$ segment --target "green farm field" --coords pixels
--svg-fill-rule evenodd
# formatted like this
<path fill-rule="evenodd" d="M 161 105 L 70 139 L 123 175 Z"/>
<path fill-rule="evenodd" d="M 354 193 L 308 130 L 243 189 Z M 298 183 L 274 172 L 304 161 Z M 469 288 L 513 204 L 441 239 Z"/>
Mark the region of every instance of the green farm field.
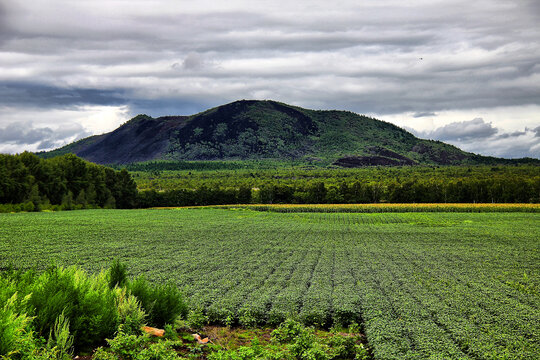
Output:
<path fill-rule="evenodd" d="M 142 275 L 154 282 L 173 281 L 184 291 L 192 307 L 203 309 L 214 324 L 272 327 L 291 315 L 308 324 L 327 328 L 333 325 L 346 326 L 354 321 L 361 326 L 376 359 L 538 359 L 540 351 L 540 213 L 286 213 L 255 211 L 247 209 L 205 209 L 145 210 L 91 210 L 63 212 L 0 214 L 0 266 L 43 269 L 53 263 L 64 266 L 76 264 L 94 272 L 106 267 L 116 258 L 127 264 L 132 276 Z"/>

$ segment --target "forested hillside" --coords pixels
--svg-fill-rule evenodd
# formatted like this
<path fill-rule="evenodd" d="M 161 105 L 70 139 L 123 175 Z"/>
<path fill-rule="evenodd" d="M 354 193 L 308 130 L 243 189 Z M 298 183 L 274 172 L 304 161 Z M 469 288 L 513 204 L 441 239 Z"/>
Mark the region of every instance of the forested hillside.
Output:
<path fill-rule="evenodd" d="M 87 160 L 102 164 L 126 164 L 157 159 L 182 160 L 250 160 L 273 159 L 280 161 L 298 161 L 323 165 L 333 164 L 344 167 L 355 167 L 385 165 L 436 165 L 540 163 L 537 159 L 510 160 L 483 156 L 465 152 L 454 146 L 437 141 L 420 139 L 401 128 L 389 123 L 347 111 L 310 110 L 273 101 L 241 100 L 189 116 L 167 116 L 155 118 L 145 115 L 138 115 L 112 132 L 87 138 L 53 151 L 38 154 L 43 157 L 50 157 L 71 152 Z"/>
<path fill-rule="evenodd" d="M 26 152 L 18 155 L 8 155 L 0 154 L 0 210 L 9 211 L 31 211 L 45 209 L 59 210 L 64 209 L 89 208 L 101 207 L 106 208 L 130 208 L 136 205 L 137 192 L 136 185 L 131 176 L 125 169 L 118 171 L 82 160 L 75 155 L 69 154 L 49 159 L 43 159 L 31 153 Z"/>

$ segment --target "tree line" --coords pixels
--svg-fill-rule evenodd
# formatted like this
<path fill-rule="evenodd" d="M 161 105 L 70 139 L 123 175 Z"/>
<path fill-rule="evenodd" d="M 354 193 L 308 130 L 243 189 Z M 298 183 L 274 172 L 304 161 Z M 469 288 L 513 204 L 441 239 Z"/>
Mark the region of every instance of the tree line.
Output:
<path fill-rule="evenodd" d="M 322 181 L 300 184 L 296 186 L 276 183 L 267 183 L 258 188 L 243 186 L 236 188 L 210 187 L 203 185 L 194 189 L 177 189 L 161 191 L 149 190 L 139 192 L 139 206 L 144 207 L 173 206 L 182 206 L 259 203 L 264 204 L 280 203 L 285 204 L 324 204 L 353 203 L 523 203 L 540 203 L 540 176 L 533 179 L 510 178 L 487 180 L 477 180 L 473 178 L 458 179 L 447 181 L 430 179 L 400 182 L 394 180 L 365 182 L 359 181 L 328 185 Z"/>
<path fill-rule="evenodd" d="M 290 170 L 267 170 L 262 177 L 247 171 L 220 171 L 199 173 L 170 173 L 174 178 L 174 188 L 165 189 L 158 187 L 138 191 L 132 176 L 125 168 L 119 171 L 85 161 L 71 154 L 48 159 L 42 159 L 31 153 L 26 152 L 18 155 L 0 155 L 0 212 L 18 211 L 63 210 L 90 208 L 136 208 L 258 203 L 262 204 L 283 203 L 299 204 L 324 203 L 534 203 L 540 202 L 540 176 L 538 168 L 481 168 L 470 170 L 455 168 L 435 172 L 424 169 L 393 170 L 386 176 L 378 170 L 354 173 L 325 170 L 317 177 L 317 171 Z M 225 176 L 227 181 L 219 181 L 220 176 Z M 353 176 L 364 173 L 363 177 Z"/>
<path fill-rule="evenodd" d="M 15 155 L 0 154 L 0 205 L 0 212 L 15 211 L 63 210 L 87 208 L 131 208 L 136 206 L 138 193 L 135 183 L 127 170 L 116 171 L 110 168 L 85 161 L 72 154 L 68 154 L 50 159 L 43 159 L 29 152 Z"/>

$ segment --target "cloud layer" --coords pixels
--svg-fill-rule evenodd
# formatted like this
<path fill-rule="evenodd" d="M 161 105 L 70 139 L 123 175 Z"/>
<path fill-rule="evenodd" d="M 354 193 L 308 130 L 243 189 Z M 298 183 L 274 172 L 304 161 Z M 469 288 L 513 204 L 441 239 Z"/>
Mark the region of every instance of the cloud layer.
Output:
<path fill-rule="evenodd" d="M 526 109 L 537 109 L 540 104 L 540 44 L 540 7 L 537 1 L 480 0 L 472 3 L 464 0 L 370 1 L 274 1 L 258 2 L 237 0 L 185 2 L 106 1 L 18 0 L 0 5 L 0 130 L 23 120 L 14 110 L 51 112 L 80 111 L 79 120 L 89 108 L 103 108 L 111 123 L 100 129 L 81 125 L 93 134 L 121 124 L 127 117 L 143 112 L 155 116 L 170 114 L 188 114 L 241 98 L 273 99 L 310 108 L 341 109 L 374 115 L 379 118 L 408 117 L 408 125 L 422 132 L 440 129 L 441 137 L 459 133 L 459 126 L 449 124 L 464 122 L 471 130 L 457 138 L 458 145 L 474 138 L 487 139 L 493 144 L 506 139 L 489 132 L 500 127 L 499 135 L 540 125 L 538 112 L 525 113 Z M 76 121 L 64 118 L 48 123 L 31 120 L 34 129 L 55 129 L 58 124 Z M 516 108 L 520 113 L 499 123 L 497 113 L 500 108 Z M 460 110 L 465 116 L 452 121 L 442 120 L 439 113 Z M 431 127 L 417 127 L 415 119 L 433 119 Z M 484 122 L 468 123 L 475 118 L 483 118 Z M 487 115 L 478 109 L 492 109 Z M 117 118 L 110 118 L 111 113 L 119 114 Z M 71 136 L 78 136 L 74 127 Z M 20 138 L 18 144 L 27 144 Z"/>
<path fill-rule="evenodd" d="M 464 150 L 476 153 L 483 153 L 490 156 L 519 158 L 522 157 L 530 157 L 540 153 L 540 126 L 534 129 L 525 128 L 523 131 L 504 132 L 494 126 L 490 123 L 485 122 L 483 118 L 476 118 L 469 121 L 453 122 L 430 131 L 420 131 L 410 128 L 407 129 L 419 137 L 430 139 L 443 141 L 458 146 Z"/>

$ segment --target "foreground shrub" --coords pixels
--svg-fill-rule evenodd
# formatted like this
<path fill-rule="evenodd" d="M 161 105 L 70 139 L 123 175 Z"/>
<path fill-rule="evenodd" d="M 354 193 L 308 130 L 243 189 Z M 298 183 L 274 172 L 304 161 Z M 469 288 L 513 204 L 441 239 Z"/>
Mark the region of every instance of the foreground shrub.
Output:
<path fill-rule="evenodd" d="M 189 311 L 186 322 L 186 325 L 190 328 L 194 330 L 199 330 L 203 328 L 208 322 L 209 318 L 204 313 L 203 309 L 201 308 L 196 308 L 198 309 L 193 309 Z"/>
<path fill-rule="evenodd" d="M 64 315 L 64 313 L 60 314 L 55 323 L 49 334 L 49 339 L 47 344 L 47 348 L 56 348 L 58 352 L 58 358 L 66 358 L 70 359 L 73 352 L 73 344 L 74 340 L 72 335 L 70 335 L 69 326 L 69 321 Z"/>
<path fill-rule="evenodd" d="M 4 356 L 16 353 L 23 355 L 34 350 L 28 347 L 34 344 L 34 340 L 33 335 L 28 326 L 33 319 L 24 314 L 19 314 L 19 310 L 17 305 L 18 297 L 16 293 L 8 299 L 1 299 L 4 304 L 0 311 L 0 356 Z M 27 297 L 22 301 L 26 302 L 29 297 Z"/>
<path fill-rule="evenodd" d="M 178 316 L 186 317 L 188 313 L 188 307 L 177 287 L 173 284 L 169 283 L 162 285 L 151 286 L 145 278 L 142 276 L 128 284 L 128 289 L 137 299 L 148 316 L 147 321 L 150 326 L 162 327 L 166 324 L 173 324 Z"/>
<path fill-rule="evenodd" d="M 73 351 L 88 350 L 104 344 L 118 332 L 119 336 L 109 342 L 124 360 L 128 355 L 122 353 L 122 346 L 138 353 L 137 359 L 168 359 L 174 351 L 170 350 L 171 344 L 163 345 L 146 344 L 148 339 L 141 337 L 141 328 L 148 320 L 152 325 L 162 327 L 167 323 L 172 324 L 179 315 L 186 316 L 188 308 L 177 288 L 171 284 L 152 286 L 142 277 L 130 283 L 127 279 L 125 266 L 117 260 L 108 272 L 103 271 L 96 275 L 89 275 L 84 271 L 74 267 L 51 267 L 40 275 L 32 271 L 25 272 L 9 270 L 0 272 L 0 304 L 4 304 L 0 309 L 0 359 L 71 359 Z M 142 308 L 147 309 L 148 316 Z"/>
<path fill-rule="evenodd" d="M 277 328 L 272 332 L 271 337 L 272 335 L 272 340 L 276 341 L 280 343 L 287 343 L 291 342 L 303 333 L 309 331 L 301 323 L 292 319 L 287 319 Z"/>
<path fill-rule="evenodd" d="M 72 267 L 68 268 L 54 267 L 39 276 L 28 290 L 32 295 L 29 300 L 30 314 L 35 316 L 34 325 L 37 331 L 44 336 L 49 333 L 52 325 L 62 313 L 69 322 L 74 339 L 74 348 L 79 349 L 89 349 L 102 343 L 104 339 L 113 335 L 117 328 L 118 322 L 118 314 L 116 304 L 116 295 L 109 287 L 106 274 L 102 272 L 95 276 L 89 276 L 82 270 Z"/>
<path fill-rule="evenodd" d="M 289 353 L 294 359 L 307 360 L 327 360 L 350 359 L 364 360 L 368 358 L 368 352 L 361 342 L 360 336 L 348 335 L 343 335 L 335 333 L 328 337 L 321 339 L 316 336 L 313 328 L 304 326 L 300 323 L 294 320 L 288 319 L 272 332 L 272 341 L 282 344 L 288 344 Z"/>
<path fill-rule="evenodd" d="M 8 299 L 2 298 L 0 293 L 0 301 L 5 304 L 0 309 L 0 359 L 35 360 L 68 360 L 72 358 L 68 353 L 59 349 L 56 345 L 52 344 L 45 346 L 45 340 L 37 335 L 32 329 L 31 324 L 34 319 L 21 312 L 21 306 L 24 306 L 30 297 L 30 294 L 21 299 L 16 292 Z M 6 279 L 0 279 L 0 285 L 6 285 Z"/>
<path fill-rule="evenodd" d="M 106 341 L 109 345 L 108 350 L 102 347 L 97 349 L 93 356 L 93 360 L 168 360 L 179 359 L 176 352 L 173 348 L 174 342 L 166 340 L 153 343 L 148 336 L 144 335 L 137 336 L 119 332 L 115 338 Z"/>
<path fill-rule="evenodd" d="M 136 297 L 127 292 L 127 288 L 117 288 L 117 308 L 119 319 L 119 327 L 124 333 L 136 335 L 141 334 L 141 327 L 145 324 L 146 314 L 141 308 L 140 303 Z"/>
<path fill-rule="evenodd" d="M 112 264 L 108 272 L 108 276 L 109 286 L 112 290 L 115 286 L 124 287 L 128 281 L 127 274 L 128 276 L 127 270 L 127 266 L 119 261 L 117 258 Z"/>
<path fill-rule="evenodd" d="M 235 350 L 224 350 L 213 352 L 207 355 L 209 360 L 250 360 L 254 359 L 269 360 L 295 360 L 288 350 L 282 347 L 274 345 L 268 345 L 262 346 L 258 338 L 256 336 L 251 342 L 251 346 L 242 346 Z"/>
<path fill-rule="evenodd" d="M 266 304 L 260 304 L 256 305 L 250 304 L 243 307 L 239 312 L 239 322 L 242 326 L 247 327 L 255 327 L 264 325 L 267 321 L 267 311 Z"/>

